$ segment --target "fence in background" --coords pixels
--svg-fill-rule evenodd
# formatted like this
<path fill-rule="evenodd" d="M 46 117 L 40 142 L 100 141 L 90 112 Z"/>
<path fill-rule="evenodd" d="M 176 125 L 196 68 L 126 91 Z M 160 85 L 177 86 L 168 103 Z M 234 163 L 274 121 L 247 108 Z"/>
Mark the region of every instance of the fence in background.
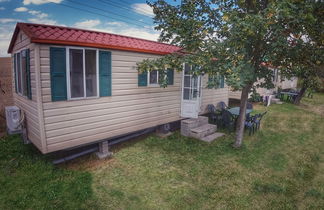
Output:
<path fill-rule="evenodd" d="M 1 137 L 1 133 L 5 131 L 5 113 L 4 109 L 6 105 L 7 106 L 13 105 L 12 83 L 12 75 L 11 71 L 12 71 L 11 65 L 11 61 L 10 57 L 1 57 L 0 60 L 0 135 Z"/>

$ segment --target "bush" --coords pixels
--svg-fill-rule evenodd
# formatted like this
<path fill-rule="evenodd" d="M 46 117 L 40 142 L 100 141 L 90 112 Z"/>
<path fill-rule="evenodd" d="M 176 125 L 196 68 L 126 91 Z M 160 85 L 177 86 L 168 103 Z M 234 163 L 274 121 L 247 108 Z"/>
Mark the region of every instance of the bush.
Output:
<path fill-rule="evenodd" d="M 248 100 L 250 101 L 248 102 L 261 102 L 262 100 L 262 98 L 260 94 L 255 91 L 253 91 L 253 92 Z"/>

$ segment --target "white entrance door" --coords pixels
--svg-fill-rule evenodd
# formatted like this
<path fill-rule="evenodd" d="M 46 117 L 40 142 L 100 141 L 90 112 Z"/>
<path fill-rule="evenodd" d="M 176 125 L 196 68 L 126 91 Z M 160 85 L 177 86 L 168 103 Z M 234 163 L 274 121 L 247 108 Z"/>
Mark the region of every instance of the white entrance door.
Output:
<path fill-rule="evenodd" d="M 201 76 L 195 76 L 190 74 L 191 67 L 187 64 L 185 64 L 184 67 L 183 74 L 182 87 L 182 91 L 181 112 L 181 117 L 192 118 L 198 118 L 198 115 L 200 111 L 201 88 Z"/>

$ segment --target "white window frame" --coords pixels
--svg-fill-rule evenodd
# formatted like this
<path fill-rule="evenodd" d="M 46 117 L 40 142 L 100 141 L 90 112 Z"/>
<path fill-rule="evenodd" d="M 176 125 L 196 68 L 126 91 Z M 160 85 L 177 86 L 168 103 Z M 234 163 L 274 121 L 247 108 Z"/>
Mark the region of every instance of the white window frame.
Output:
<path fill-rule="evenodd" d="M 150 81 L 150 72 L 152 71 L 148 71 L 147 78 L 147 82 L 148 86 L 153 87 L 160 87 L 159 80 L 159 70 L 155 70 L 157 71 L 157 83 L 156 84 L 154 83 L 151 84 Z M 163 70 L 166 71 L 165 76 L 166 78 L 167 76 L 167 69 Z"/>
<path fill-rule="evenodd" d="M 147 78 L 147 82 L 148 86 L 155 87 L 159 87 L 159 70 L 155 70 L 157 71 L 157 83 L 150 83 L 150 75 L 151 71 L 148 71 Z"/>
<path fill-rule="evenodd" d="M 15 75 L 15 83 L 18 82 L 18 70 L 16 65 L 18 60 L 16 54 L 20 54 L 20 67 L 19 65 L 20 73 L 21 88 L 21 92 L 19 92 L 18 88 L 18 84 L 15 84 L 15 88 L 17 88 L 17 92 L 18 95 L 27 99 L 28 99 L 27 94 L 25 95 L 23 94 L 25 90 L 24 89 L 24 83 L 26 83 L 26 81 L 23 81 L 22 66 L 22 51 L 29 49 L 27 48 L 23 48 L 18 51 L 14 53 L 14 66 L 13 64 Z M 27 74 L 27 72 L 24 73 Z"/>
<path fill-rule="evenodd" d="M 67 47 L 66 48 L 66 66 L 67 72 L 66 70 L 67 86 L 67 99 L 70 100 L 90 99 L 99 98 L 99 74 L 99 49 L 93 48 L 87 48 L 79 47 L 69 46 Z M 71 90 L 70 66 L 70 49 L 74 49 L 81 50 L 84 52 L 82 53 L 83 59 L 83 74 L 84 92 L 84 96 L 82 97 L 71 98 Z M 95 50 L 96 52 L 96 67 L 97 91 L 97 95 L 95 96 L 87 97 L 86 94 L 86 87 L 85 64 L 85 50 Z"/>

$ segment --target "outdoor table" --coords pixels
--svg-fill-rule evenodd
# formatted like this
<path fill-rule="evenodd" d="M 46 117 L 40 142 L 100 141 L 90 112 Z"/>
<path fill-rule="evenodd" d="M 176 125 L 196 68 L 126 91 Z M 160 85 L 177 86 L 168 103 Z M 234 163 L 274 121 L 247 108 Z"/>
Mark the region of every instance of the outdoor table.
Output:
<path fill-rule="evenodd" d="M 234 107 L 227 110 L 232 114 L 236 116 L 239 116 L 240 108 L 241 107 Z M 252 112 L 254 110 L 250 109 L 246 109 L 246 114 L 248 114 Z"/>

